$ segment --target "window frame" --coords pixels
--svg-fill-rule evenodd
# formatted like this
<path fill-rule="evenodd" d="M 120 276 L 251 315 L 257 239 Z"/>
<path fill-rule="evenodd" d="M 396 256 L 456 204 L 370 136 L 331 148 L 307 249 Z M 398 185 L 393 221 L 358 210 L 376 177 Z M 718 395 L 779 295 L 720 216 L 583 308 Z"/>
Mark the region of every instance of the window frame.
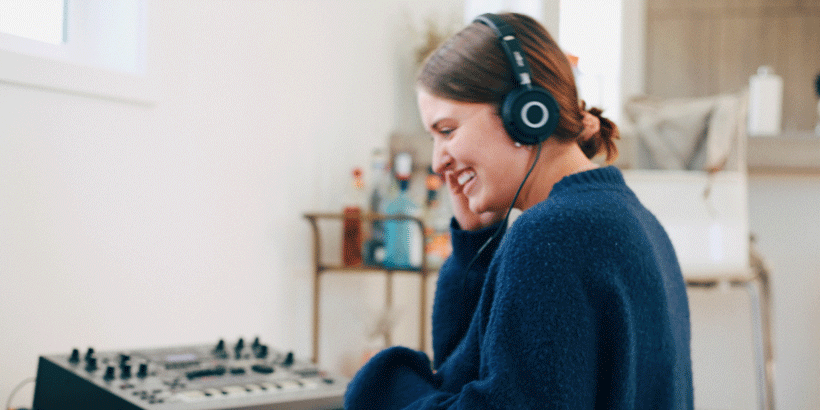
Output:
<path fill-rule="evenodd" d="M 106 38 L 106 32 L 100 32 L 96 26 L 90 29 L 81 26 L 77 21 L 88 21 L 88 16 L 104 5 L 103 1 L 66 1 L 66 11 L 67 39 L 63 44 L 52 44 L 24 38 L 5 33 L 0 34 L 0 84 L 4 84 L 46 90 L 143 105 L 153 105 L 157 99 L 155 88 L 150 80 L 147 47 L 147 20 L 149 0 L 135 0 L 138 14 L 132 17 L 136 26 L 133 41 L 133 68 L 112 67 L 94 56 L 90 57 L 83 47 L 90 49 L 98 45 L 90 43 L 96 38 Z"/>

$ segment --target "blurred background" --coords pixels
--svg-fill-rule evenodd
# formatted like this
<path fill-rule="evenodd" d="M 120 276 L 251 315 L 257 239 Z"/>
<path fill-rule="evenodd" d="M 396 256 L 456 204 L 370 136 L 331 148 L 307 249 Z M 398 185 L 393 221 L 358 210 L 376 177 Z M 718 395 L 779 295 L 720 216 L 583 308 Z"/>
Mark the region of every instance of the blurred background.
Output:
<path fill-rule="evenodd" d="M 423 212 L 429 147 L 415 104 L 414 73 L 424 52 L 482 12 L 512 10 L 533 15 L 546 26 L 568 54 L 577 57 L 576 78 L 587 105 L 601 106 L 624 130 L 620 167 L 633 169 L 637 132 L 625 107 L 637 96 L 693 99 L 728 94 L 746 96 L 759 67 L 768 66 L 781 82 L 776 131 L 750 137 L 735 151 L 742 176 L 744 220 L 771 272 L 773 347 L 776 362 L 774 400 L 780 409 L 820 408 L 820 312 L 815 308 L 820 300 L 820 144 L 814 130 L 820 115 L 815 81 L 820 71 L 820 1 L 814 0 L 613 0 L 609 1 L 509 0 L 205 0 L 200 2 L 133 0 L 118 2 L 88 2 L 87 9 L 69 3 L 69 25 L 39 38 L 21 29 L 17 17 L 0 17 L 0 248 L 0 400 L 5 401 L 17 384 L 36 373 L 37 356 L 93 346 L 99 350 L 168 346 L 256 336 L 307 359 L 312 353 L 313 242 L 306 212 L 341 212 L 354 168 L 361 167 L 369 190 L 374 149 L 380 151 L 389 165 L 396 153 L 410 153 L 413 173 L 408 193 Z M 736 288 L 691 289 L 696 406 L 705 409 L 750 409 L 759 407 L 749 294 Z M 320 366 L 352 375 L 369 352 L 385 343 L 371 337 L 376 318 L 384 317 L 384 276 L 363 272 L 322 278 Z M 418 275 L 396 275 L 390 321 L 393 343 L 418 347 L 420 297 Z M 61 43 L 67 37 L 96 51 L 67 50 L 42 44 Z M 14 406 L 31 405 L 31 384 L 15 395 Z M 324 248 L 329 257 L 340 257 L 340 243 L 333 240 Z M 425 290 L 431 304 L 435 275 Z M 342 239 L 338 226 L 326 237 Z"/>

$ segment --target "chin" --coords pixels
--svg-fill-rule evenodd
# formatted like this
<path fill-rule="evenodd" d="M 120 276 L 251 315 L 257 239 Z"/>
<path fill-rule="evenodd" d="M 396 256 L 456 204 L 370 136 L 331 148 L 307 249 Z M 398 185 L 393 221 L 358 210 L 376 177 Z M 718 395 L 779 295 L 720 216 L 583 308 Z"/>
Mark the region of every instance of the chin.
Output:
<path fill-rule="evenodd" d="M 476 199 L 477 200 L 470 200 L 469 207 L 472 212 L 476 214 L 481 214 L 487 212 L 494 212 L 498 213 L 507 211 L 507 207 L 494 207 L 489 204 L 485 201 Z"/>
<path fill-rule="evenodd" d="M 478 200 L 470 199 L 469 203 L 469 207 L 470 211 L 476 214 L 480 214 L 489 211 L 489 210 L 482 201 Z"/>

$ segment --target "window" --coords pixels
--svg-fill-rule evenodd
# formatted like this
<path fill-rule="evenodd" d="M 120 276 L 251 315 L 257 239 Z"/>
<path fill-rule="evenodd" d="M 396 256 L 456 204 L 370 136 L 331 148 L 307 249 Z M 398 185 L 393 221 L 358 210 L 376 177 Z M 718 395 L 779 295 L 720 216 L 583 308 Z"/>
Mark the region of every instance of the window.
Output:
<path fill-rule="evenodd" d="M 65 42 L 65 0 L 5 0 L 0 5 L 0 32 L 6 33 L 28 39 L 56 45 Z"/>
<path fill-rule="evenodd" d="M 148 86 L 146 59 L 146 0 L 3 0 L 0 4 L 0 65 L 0 82 L 141 103 L 151 103 L 153 88 Z"/>
<path fill-rule="evenodd" d="M 575 0 L 562 2 L 560 12 L 560 30 L 558 41 L 564 51 L 577 57 L 576 81 L 580 97 L 586 101 L 588 108 L 592 106 L 602 108 L 607 111 L 606 116 L 617 123 L 620 117 L 621 97 L 621 67 L 622 49 L 621 45 L 622 31 L 622 1 Z"/>

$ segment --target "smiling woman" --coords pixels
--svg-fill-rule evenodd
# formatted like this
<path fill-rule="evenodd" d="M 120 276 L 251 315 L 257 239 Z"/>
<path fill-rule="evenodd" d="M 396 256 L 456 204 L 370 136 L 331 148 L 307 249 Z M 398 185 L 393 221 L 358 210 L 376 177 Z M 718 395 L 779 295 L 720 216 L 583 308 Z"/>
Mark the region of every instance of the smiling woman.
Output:
<path fill-rule="evenodd" d="M 693 399 L 688 300 L 674 249 L 663 227 L 630 190 L 617 167 L 596 165 L 591 159 L 600 154 L 613 161 L 618 128 L 595 108 L 587 109 L 578 96 L 569 62 L 546 29 L 526 14 L 484 14 L 440 46 L 426 61 L 418 76 L 418 102 L 423 124 L 433 137 L 433 169 L 445 178 L 455 215 L 450 224 L 453 252 L 439 271 L 432 317 L 433 357 L 401 347 L 388 348 L 372 358 L 358 373 L 347 388 L 346 409 L 544 408 L 693 409 Z M 505 216 L 512 207 L 523 211 L 509 227 Z M 552 98 L 561 109 L 549 109 Z M 539 128 L 555 120 L 555 126 Z"/>

